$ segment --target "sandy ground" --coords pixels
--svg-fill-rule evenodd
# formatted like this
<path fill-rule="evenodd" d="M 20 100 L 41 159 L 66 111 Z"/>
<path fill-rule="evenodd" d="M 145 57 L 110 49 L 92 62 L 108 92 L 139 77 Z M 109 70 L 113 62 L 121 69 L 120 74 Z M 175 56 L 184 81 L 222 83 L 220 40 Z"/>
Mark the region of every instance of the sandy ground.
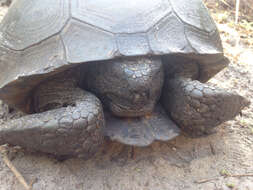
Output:
<path fill-rule="evenodd" d="M 236 117 L 233 121 L 229 121 L 218 127 L 217 133 L 205 138 L 193 139 L 181 136 L 169 142 L 154 142 L 151 147 L 141 148 L 133 148 L 109 141 L 102 147 L 102 151 L 94 158 L 90 160 L 70 159 L 63 162 L 59 162 L 55 159 L 42 154 L 26 152 L 20 149 L 10 149 L 9 157 L 14 165 L 22 174 L 27 182 L 33 182 L 33 190 L 84 190 L 88 189 L 95 190 L 227 190 L 231 189 L 238 190 L 253 190 L 253 177 L 241 177 L 237 176 L 231 177 L 231 175 L 244 175 L 253 174 L 253 103 L 251 106 L 243 111 L 241 116 Z M 232 61 L 228 67 L 209 82 L 239 93 L 253 100 L 253 48 L 252 44 L 243 42 L 246 40 L 237 40 L 242 34 L 227 22 L 220 20 L 220 11 L 212 13 L 218 23 L 224 44 L 226 54 Z M 0 158 L 0 190 L 23 190 L 24 188 L 18 181 L 13 174 Z M 17 113 L 13 112 L 7 115 L 0 102 L 0 123 L 4 120 L 12 117 Z M 5 14 L 7 8 L 2 8 L 0 12 L 0 17 Z"/>

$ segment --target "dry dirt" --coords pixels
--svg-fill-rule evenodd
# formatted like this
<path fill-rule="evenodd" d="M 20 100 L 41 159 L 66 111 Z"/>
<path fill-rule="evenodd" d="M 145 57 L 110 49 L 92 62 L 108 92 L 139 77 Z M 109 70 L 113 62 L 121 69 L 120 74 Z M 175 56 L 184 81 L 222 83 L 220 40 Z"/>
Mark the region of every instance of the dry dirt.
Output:
<path fill-rule="evenodd" d="M 18 149 L 10 149 L 9 157 L 14 165 L 21 173 L 28 182 L 34 182 L 33 186 L 33 190 L 85 190 L 89 189 L 94 190 L 227 190 L 231 189 L 238 190 L 253 190 L 253 177 L 231 177 L 231 175 L 246 175 L 253 174 L 253 103 L 251 106 L 243 111 L 241 116 L 236 117 L 233 121 L 229 121 L 218 127 L 217 133 L 205 138 L 193 139 L 181 136 L 169 142 L 157 142 L 146 148 L 133 148 L 113 142 L 107 142 L 102 149 L 103 149 L 95 158 L 87 161 L 78 159 L 70 159 L 63 162 L 59 162 L 53 158 L 37 153 L 31 153 Z M 226 55 L 231 59 L 231 64 L 214 78 L 209 82 L 224 88 L 235 91 L 253 101 L 253 47 L 250 41 L 250 29 L 233 25 L 233 16 L 224 14 L 224 10 L 212 11 L 213 15 L 216 20 L 222 36 Z M 18 181 L 13 174 L 0 158 L 0 190 L 23 190 L 24 188 Z M 2 109 L 0 109 L 0 120 L 13 117 L 13 113 L 6 115 Z M 7 8 L 1 8 L 0 17 L 6 12 Z"/>

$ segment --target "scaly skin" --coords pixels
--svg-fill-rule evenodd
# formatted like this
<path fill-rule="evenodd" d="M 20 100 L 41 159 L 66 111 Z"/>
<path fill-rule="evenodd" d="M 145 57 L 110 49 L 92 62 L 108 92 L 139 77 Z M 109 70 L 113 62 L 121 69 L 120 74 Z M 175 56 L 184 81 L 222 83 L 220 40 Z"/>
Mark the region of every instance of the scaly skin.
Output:
<path fill-rule="evenodd" d="M 8 143 L 12 145 L 18 145 L 22 147 L 52 154 L 56 156 L 70 157 L 74 156 L 88 158 L 95 154 L 103 142 L 103 134 L 129 145 L 145 146 L 157 139 L 166 140 L 173 138 L 180 133 L 175 124 L 189 135 L 195 137 L 207 134 L 215 127 L 222 123 L 235 117 L 249 102 L 238 94 L 230 93 L 224 90 L 215 88 L 197 81 L 199 74 L 199 67 L 197 63 L 181 58 L 163 61 L 170 61 L 163 66 L 159 57 L 137 57 L 125 59 L 120 59 L 88 64 L 57 75 L 39 85 L 32 93 L 32 108 L 35 113 L 6 123 L 0 129 L 0 144 Z M 100 101 L 93 95 L 79 88 L 79 85 L 90 88 L 103 102 L 113 114 L 108 114 L 106 118 L 109 126 L 105 126 L 103 110 Z M 160 96 L 162 90 L 161 106 L 153 110 Z M 163 106 L 168 114 L 175 123 L 169 120 L 162 108 Z M 85 76 L 84 81 L 80 79 L 81 73 Z M 163 89 L 164 71 L 165 67 L 165 81 Z M 115 115 L 133 118 L 115 117 Z"/>
<path fill-rule="evenodd" d="M 198 81 L 180 77 L 172 79 L 167 79 L 164 87 L 162 97 L 162 101 L 163 105 L 171 117 L 184 132 L 193 137 L 203 136 L 201 135 L 209 134 L 213 128 L 226 121 L 234 118 L 245 106 L 249 105 L 249 102 L 243 97 L 235 93 L 226 92 L 225 90 L 213 87 L 209 85 L 201 83 Z"/>
<path fill-rule="evenodd" d="M 60 76 L 48 82 L 41 84 L 34 94 L 35 110 L 40 111 L 40 113 L 31 114 L 15 120 L 10 121 L 1 126 L 0 137 L 0 144 L 18 145 L 25 148 L 52 154 L 59 158 L 59 156 L 63 156 L 64 158 L 73 156 L 77 157 L 88 158 L 95 154 L 98 150 L 104 139 L 102 133 L 105 124 L 102 107 L 100 101 L 93 95 L 75 86 L 74 80 L 67 75 L 63 78 Z M 48 111 L 47 109 L 53 109 Z"/>
<path fill-rule="evenodd" d="M 151 113 L 160 97 L 164 76 L 163 66 L 160 57 L 137 57 L 131 58 L 118 59 L 95 63 L 90 64 L 84 82 L 85 89 L 87 89 L 97 95 L 103 103 L 114 115 L 124 117 L 136 117 Z"/>

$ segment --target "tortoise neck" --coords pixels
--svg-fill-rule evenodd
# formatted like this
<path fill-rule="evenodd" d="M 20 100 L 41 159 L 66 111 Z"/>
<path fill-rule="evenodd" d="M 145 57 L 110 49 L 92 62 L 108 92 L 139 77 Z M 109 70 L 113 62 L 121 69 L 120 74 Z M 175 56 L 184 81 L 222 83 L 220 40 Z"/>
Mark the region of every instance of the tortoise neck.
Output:
<path fill-rule="evenodd" d="M 77 88 L 78 79 L 78 75 L 76 71 L 74 70 L 70 70 L 72 71 L 66 71 L 58 74 L 49 79 L 48 80 L 43 82 L 33 91 L 32 96 L 32 108 L 33 112 L 39 113 L 42 112 L 47 111 L 51 109 L 57 109 L 55 108 L 65 107 L 71 104 L 73 97 L 71 97 L 71 93 Z"/>

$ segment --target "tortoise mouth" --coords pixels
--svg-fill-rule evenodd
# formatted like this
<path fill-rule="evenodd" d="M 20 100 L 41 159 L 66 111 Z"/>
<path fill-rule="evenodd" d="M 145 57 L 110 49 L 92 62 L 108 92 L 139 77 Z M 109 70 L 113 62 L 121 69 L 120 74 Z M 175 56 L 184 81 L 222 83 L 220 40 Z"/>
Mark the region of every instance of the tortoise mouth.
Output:
<path fill-rule="evenodd" d="M 121 117 L 137 117 L 146 115 L 152 113 L 153 110 L 155 106 L 155 103 L 149 103 L 142 106 L 133 106 L 118 104 L 114 102 L 111 102 L 109 106 L 110 111 L 115 115 Z"/>

